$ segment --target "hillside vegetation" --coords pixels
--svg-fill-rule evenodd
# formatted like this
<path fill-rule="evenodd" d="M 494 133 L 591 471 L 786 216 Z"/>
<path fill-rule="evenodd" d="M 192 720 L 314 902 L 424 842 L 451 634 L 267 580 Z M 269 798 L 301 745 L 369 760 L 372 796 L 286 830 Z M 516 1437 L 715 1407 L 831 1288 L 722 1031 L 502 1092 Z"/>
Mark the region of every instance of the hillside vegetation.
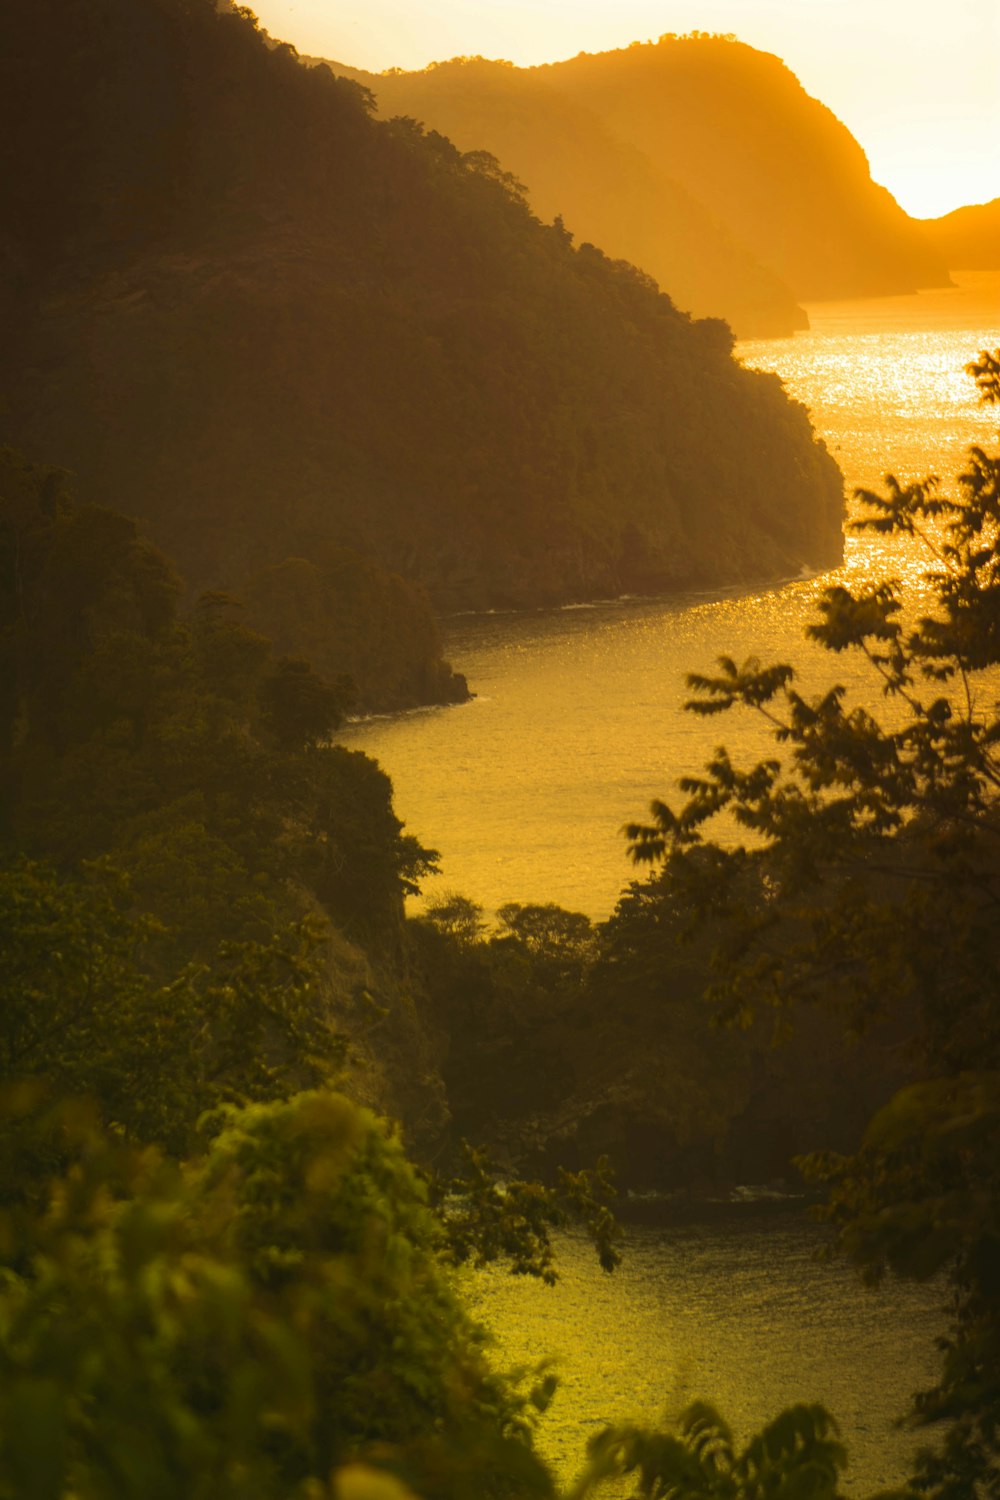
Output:
<path fill-rule="evenodd" d="M 574 103 L 592 110 L 619 139 L 646 152 L 654 166 L 692 193 L 771 270 L 785 279 L 796 297 L 807 301 L 911 291 L 948 282 L 946 263 L 887 190 L 872 181 L 867 158 L 858 142 L 828 108 L 809 96 L 781 59 L 728 38 L 696 33 L 598 55 L 583 55 L 536 70 Z"/>
<path fill-rule="evenodd" d="M 210 0 L 104 0 L 79 8 L 20 0 L 9 17 L 0 111 L 10 210 L 5 241 L 10 335 L 0 365 L 5 435 L 30 457 L 72 469 L 80 498 L 137 513 L 151 539 L 171 552 L 193 589 L 224 587 L 243 596 L 251 579 L 298 558 L 321 570 L 333 589 L 346 551 L 426 592 L 438 608 L 534 604 L 602 593 L 725 583 L 831 564 L 841 556 L 841 481 L 837 469 L 775 377 L 741 370 L 722 322 L 690 320 L 640 272 L 537 221 L 507 174 L 484 152 L 467 153 L 410 122 L 376 122 L 365 91 L 266 43 L 246 14 L 219 14 Z"/>
<path fill-rule="evenodd" d="M 559 216 L 581 240 L 594 242 L 609 254 L 626 258 L 652 275 L 678 306 L 696 316 L 723 316 L 740 337 L 784 336 L 807 326 L 808 318 L 780 277 L 763 265 L 698 198 L 654 165 L 650 152 L 624 140 L 590 108 L 567 97 L 555 81 L 534 70 L 479 58 L 460 58 L 411 73 L 392 71 L 378 76 L 332 64 L 334 68 L 373 90 L 383 117 L 410 116 L 445 134 L 463 150 L 488 149 L 524 184 L 532 210 L 547 222 Z"/>
<path fill-rule="evenodd" d="M 741 337 L 785 335 L 808 324 L 798 300 L 874 295 L 947 284 L 947 256 L 871 177 L 864 151 L 831 111 L 809 96 L 782 61 L 728 37 L 698 33 L 532 68 L 478 58 L 458 58 L 415 72 L 364 73 L 334 65 L 375 92 L 383 116 L 411 116 L 448 135 L 463 149 L 486 148 L 525 185 L 533 209 L 546 220 L 559 215 L 576 235 L 643 267 L 680 307 L 699 315 L 724 316 Z"/>

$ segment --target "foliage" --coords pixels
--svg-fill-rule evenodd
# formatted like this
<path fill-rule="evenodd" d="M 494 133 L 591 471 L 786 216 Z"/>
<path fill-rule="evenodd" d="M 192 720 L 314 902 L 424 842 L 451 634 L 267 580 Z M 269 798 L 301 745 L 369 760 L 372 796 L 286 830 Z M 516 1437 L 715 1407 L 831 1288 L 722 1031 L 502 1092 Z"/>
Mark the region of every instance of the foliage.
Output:
<path fill-rule="evenodd" d="M 0 1281 L 0 1494 L 43 1500 L 168 1500 L 182 1494 L 196 1500 L 320 1500 L 334 1471 L 366 1461 L 388 1472 L 374 1491 L 397 1497 L 404 1492 L 392 1474 L 421 1493 L 458 1498 L 471 1470 L 481 1494 L 548 1494 L 549 1479 L 529 1449 L 533 1399 L 490 1372 L 479 1333 L 459 1307 L 441 1264 L 441 1232 L 400 1146 L 374 1117 L 335 1094 L 310 1093 L 283 1104 L 222 1112 L 209 1154 L 182 1171 L 151 1150 L 126 1147 L 104 1135 L 78 1110 L 63 1108 L 61 1124 L 76 1160 L 65 1176 L 52 1182 L 41 1203 L 0 1219 L 0 1247 L 7 1259 L 16 1239 L 19 1266 Z M 339 1494 L 362 1494 L 364 1474 L 348 1467 Z"/>
<path fill-rule="evenodd" d="M 272 673 L 265 681 L 262 692 L 262 720 L 265 730 L 271 734 L 282 749 L 313 747 L 328 740 L 341 723 L 352 696 L 349 681 L 342 679 L 334 684 L 324 682 L 304 659 L 284 657 L 277 662 Z"/>
<path fill-rule="evenodd" d="M 415 702 L 462 702 L 468 695 L 467 683 L 442 660 L 440 633 L 426 597 L 396 573 L 390 573 L 348 548 L 311 546 L 309 558 L 289 557 L 254 574 L 240 587 L 250 622 L 271 639 L 277 651 L 304 654 L 318 671 L 349 689 L 350 705 L 372 711 L 386 711 L 410 706 Z"/>
<path fill-rule="evenodd" d="M 0 1029 L 0 1079 L 47 1077 L 54 1090 L 98 1096 L 114 1129 L 182 1154 L 190 1148 L 198 1117 L 218 1101 L 260 1100 L 331 1082 L 341 1071 L 346 1047 L 338 1029 L 360 980 L 345 978 L 339 994 L 330 945 L 362 941 L 371 957 L 392 964 L 401 940 L 404 898 L 434 858 L 394 817 L 389 779 L 365 756 L 329 742 L 345 703 L 343 684 L 327 684 L 304 661 L 274 655 L 267 640 L 242 622 L 239 604 L 221 593 L 203 596 L 188 616 L 179 611 L 180 587 L 166 559 L 139 536 L 135 523 L 107 509 L 73 504 L 61 473 L 29 464 L 8 451 L 0 454 L 0 909 L 5 1004 Z"/>
<path fill-rule="evenodd" d="M 621 1232 L 608 1205 L 614 1194 L 610 1163 L 603 1157 L 594 1169 L 571 1173 L 561 1168 L 557 1188 L 509 1177 L 500 1181 L 484 1150 L 463 1143 L 463 1174 L 435 1181 L 435 1198 L 447 1235 L 451 1257 L 459 1264 L 469 1261 L 480 1267 L 502 1258 L 514 1274 L 536 1276 L 551 1285 L 557 1280 L 550 1231 L 581 1221 L 597 1250 L 600 1265 L 607 1272 L 613 1271 L 622 1259 L 614 1246 Z"/>
<path fill-rule="evenodd" d="M 943 1371 L 937 1386 L 916 1400 L 918 1418 L 947 1423 L 943 1448 L 922 1458 L 919 1485 L 936 1498 L 1000 1494 L 1000 1388 L 997 1384 L 1000 1314 L 998 1198 L 1000 1023 L 996 916 L 1000 893 L 1000 718 L 995 689 L 1000 644 L 1000 457 L 972 448 L 956 500 L 943 497 L 934 478 L 904 487 L 890 476 L 887 495 L 860 494 L 870 513 L 858 526 L 912 537 L 931 550 L 933 566 L 924 577 L 932 607 L 914 620 L 901 586 L 892 580 L 859 592 L 828 588 L 810 634 L 831 652 L 854 651 L 868 660 L 888 702 L 884 719 L 847 701 L 842 687 L 808 699 L 797 691 L 792 667 L 721 661 L 717 676 L 692 676 L 694 711 L 712 715 L 742 705 L 767 716 L 782 754 L 742 772 L 720 748 L 704 776 L 680 783 L 688 799 L 678 810 L 654 803 L 652 823 L 629 828 L 634 857 L 660 863 L 656 884 L 671 903 L 717 925 L 715 997 L 730 1018 L 748 1017 L 764 1002 L 785 1006 L 808 998 L 830 1001 L 857 1027 L 890 1010 L 909 1021 L 910 1065 L 918 1080 L 874 1119 L 858 1155 L 814 1158 L 810 1169 L 832 1185 L 829 1214 L 841 1227 L 841 1243 L 873 1277 L 887 1267 L 920 1278 L 946 1268 L 954 1291 Z M 1000 403 L 1000 353 L 984 353 L 969 368 L 985 401 Z M 723 809 L 754 837 L 750 846 L 713 844 L 705 832 Z"/>
<path fill-rule="evenodd" d="M 486 924 L 483 918 L 483 909 L 479 904 L 457 892 L 449 892 L 433 898 L 428 902 L 424 914 L 424 919 L 436 929 L 445 934 L 459 945 L 466 945 L 478 941 L 486 931 Z"/>
<path fill-rule="evenodd" d="M 939 609 L 908 628 L 898 618 L 904 606 L 901 587 L 891 580 L 857 595 L 838 585 L 828 590 L 809 634 L 831 651 L 855 650 L 868 659 L 894 712 L 885 726 L 865 708 L 847 706 L 840 686 L 808 701 L 796 691 L 792 667 L 720 661 L 720 676 L 688 679 L 701 695 L 689 705 L 695 713 L 716 714 L 738 705 L 754 708 L 770 721 L 790 768 L 777 757 L 742 773 L 720 749 L 705 776 L 680 783 L 689 798 L 678 812 L 655 803 L 653 824 L 629 827 L 635 859 L 664 861 L 674 885 L 692 897 L 698 909 L 729 917 L 739 905 L 754 905 L 731 949 L 742 944 L 752 961 L 729 965 L 720 994 L 735 1013 L 746 995 L 765 993 L 775 1001 L 835 984 L 860 1014 L 877 1007 L 893 992 L 919 1001 L 927 1049 L 939 1048 L 954 1061 L 996 1047 L 995 1018 L 987 999 L 996 987 L 996 956 L 988 936 L 998 895 L 992 848 L 996 825 L 1000 729 L 989 680 L 976 675 L 1000 660 L 994 616 L 1000 594 L 998 460 L 974 448 L 957 503 L 939 496 L 935 479 L 903 489 L 890 477 L 888 498 L 859 494 L 874 513 L 857 526 L 918 536 L 934 551 L 936 567 L 925 576 Z M 724 809 L 755 836 L 757 847 L 724 850 L 705 841 L 702 829 Z M 856 876 L 825 893 L 825 877 L 845 871 Z M 936 541 L 924 523 L 944 521 L 944 536 Z M 974 369 L 988 375 L 989 355 Z"/>
<path fill-rule="evenodd" d="M 394 941 L 405 895 L 433 859 L 393 817 L 389 781 L 368 758 L 329 743 L 346 707 L 346 685 L 326 683 L 301 659 L 274 656 L 266 639 L 242 623 L 238 602 L 218 593 L 202 596 L 189 619 L 177 612 L 179 586 L 166 559 L 139 536 L 135 523 L 109 510 L 72 504 L 57 472 L 31 466 L 7 452 L 0 463 L 0 645 L 7 668 L 0 787 L 8 840 L 68 870 L 83 860 L 107 855 L 132 876 L 136 897 L 167 924 L 180 954 L 207 959 L 220 939 L 260 941 L 302 908 L 290 897 L 289 880 L 308 888 L 332 921 L 373 943 Z"/>
<path fill-rule="evenodd" d="M 587 917 L 552 905 L 507 903 L 489 926 L 479 905 L 453 892 L 430 903 L 425 912 L 407 924 L 412 968 L 423 992 L 428 1019 L 448 1038 L 441 1064 L 456 1136 L 484 1143 L 506 1161 L 521 1156 L 515 1139 L 504 1140 L 505 1127 L 512 1125 L 514 1134 L 551 1103 L 566 1070 L 567 1030 L 575 1026 L 584 980 L 594 955 L 594 933 Z M 599 1151 L 584 1158 L 592 1163 Z"/>
<path fill-rule="evenodd" d="M 488 1366 L 481 1332 L 460 1308 L 447 1273 L 449 1238 L 397 1139 L 368 1112 L 338 1095 L 313 1091 L 278 1104 L 218 1110 L 209 1126 L 209 1150 L 184 1168 L 102 1132 L 92 1111 L 74 1100 L 47 1107 L 37 1091 L 21 1086 L 3 1098 L 4 1125 L 21 1124 L 22 1140 L 57 1141 L 67 1169 L 0 1214 L 0 1379 L 0 1494 L 39 1500 L 166 1500 L 182 1493 L 196 1500 L 411 1500 L 412 1495 L 458 1500 L 469 1494 L 552 1497 L 553 1478 L 531 1451 L 533 1424 L 552 1396 L 556 1381 L 542 1370 L 501 1378 Z M 729 1428 L 711 1407 L 698 1402 L 682 1415 L 676 1433 L 609 1427 L 590 1441 L 587 1468 L 564 1500 L 580 1500 L 607 1481 L 635 1475 L 638 1494 L 654 1500 L 834 1500 L 845 1459 L 834 1422 L 821 1407 L 791 1407 L 737 1452 Z"/>
<path fill-rule="evenodd" d="M 486 1147 L 515 1174 L 549 1174 L 557 1166 L 583 1166 L 608 1154 L 625 1186 L 713 1192 L 733 1183 L 799 1180 L 791 1159 L 819 1144 L 844 1149 L 852 1145 L 887 1089 L 904 1080 L 897 1026 L 872 1027 L 862 1045 L 818 1009 L 762 1015 L 744 1029 L 720 1031 L 702 997 L 711 976 L 712 928 L 685 943 L 688 917 L 659 884 L 633 882 L 608 922 L 593 927 L 585 916 L 548 905 L 508 903 L 489 925 L 479 905 L 453 893 L 436 899 L 408 926 L 409 942 L 429 1021 L 443 1036 L 441 1068 L 447 1087 L 454 1132 Z"/>
<path fill-rule="evenodd" d="M 332 1081 L 342 1070 L 345 1050 L 321 999 L 322 934 L 312 922 L 293 924 L 267 942 L 221 943 L 211 967 L 191 964 L 165 979 L 156 977 L 156 924 L 131 913 L 124 885 L 106 865 L 88 868 L 81 879 L 60 879 L 43 866 L 22 860 L 0 872 L 0 1087 L 36 1080 L 52 1098 L 89 1096 L 99 1100 L 108 1127 L 131 1141 L 157 1142 L 180 1156 L 190 1149 L 201 1114 L 224 1101 L 264 1100 Z M 22 1190 L 24 1185 L 7 1154 L 3 1194 Z"/>
<path fill-rule="evenodd" d="M 944 1359 L 938 1384 L 914 1397 L 914 1419 L 921 1424 L 937 1424 L 944 1436 L 940 1451 L 928 1448 L 920 1454 L 917 1487 L 939 1500 L 957 1500 L 969 1494 L 997 1495 L 1000 1436 L 1000 1073 L 981 1070 L 928 1079 L 899 1092 L 873 1119 L 859 1152 L 852 1158 L 820 1153 L 807 1160 L 807 1169 L 830 1189 L 825 1214 L 838 1228 L 840 1244 L 873 1283 L 889 1271 L 920 1281 L 946 1273 L 950 1282 L 949 1331 L 938 1341 Z"/>
<path fill-rule="evenodd" d="M 695 1402 L 682 1412 L 675 1431 L 649 1431 L 632 1427 L 606 1428 L 588 1443 L 589 1465 L 571 1491 L 569 1500 L 580 1500 L 603 1482 L 634 1474 L 637 1494 L 645 1500 L 787 1500 L 838 1500 L 840 1476 L 847 1464 L 847 1455 L 839 1440 L 837 1424 L 822 1406 L 799 1404 L 785 1410 L 749 1441 L 742 1451 L 736 1451 L 732 1432 L 716 1410 L 706 1402 Z M 884 1494 L 874 1500 L 904 1500 L 904 1491 Z"/>
<path fill-rule="evenodd" d="M 528 954 L 538 963 L 553 971 L 556 978 L 564 968 L 577 966 L 590 955 L 593 945 L 593 929 L 589 918 L 583 913 L 568 911 L 552 903 L 528 904 L 509 902 L 500 907 L 497 913 L 498 933 L 494 940 L 498 944 L 513 946 Z"/>
<path fill-rule="evenodd" d="M 716 1193 L 738 1183 L 799 1182 L 792 1157 L 821 1143 L 846 1149 L 884 1094 L 884 1085 L 903 1079 L 893 1045 L 898 1039 L 893 1027 L 875 1028 L 862 1045 L 842 1036 L 839 1022 L 817 1010 L 760 1012 L 741 1026 L 720 1029 L 703 995 L 713 976 L 711 957 L 721 929 L 709 920 L 690 933 L 689 915 L 663 882 L 634 882 L 622 895 L 614 914 L 597 930 L 594 956 L 579 997 L 558 1079 L 561 1097 L 551 1106 L 551 1126 L 570 1136 L 583 1159 L 597 1151 L 610 1152 L 628 1186 Z"/>

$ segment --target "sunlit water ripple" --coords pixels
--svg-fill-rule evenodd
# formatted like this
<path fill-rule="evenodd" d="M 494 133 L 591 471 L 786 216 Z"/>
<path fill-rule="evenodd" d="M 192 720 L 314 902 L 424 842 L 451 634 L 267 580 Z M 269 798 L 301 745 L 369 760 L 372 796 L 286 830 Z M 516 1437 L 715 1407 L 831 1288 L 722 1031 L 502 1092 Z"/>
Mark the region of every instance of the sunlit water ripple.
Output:
<path fill-rule="evenodd" d="M 766 727 L 748 715 L 706 720 L 683 712 L 687 671 L 709 671 L 720 655 L 796 662 L 808 687 L 842 680 L 865 705 L 880 706 L 879 688 L 851 658 L 832 659 L 802 639 L 822 587 L 837 577 L 853 583 L 892 575 L 917 581 L 925 559 L 900 544 L 866 536 L 847 538 L 845 567 L 837 573 L 746 593 L 599 602 L 591 607 L 454 618 L 446 622 L 446 651 L 479 695 L 470 705 L 373 720 L 348 728 L 345 741 L 376 756 L 394 780 L 397 809 L 413 833 L 442 852 L 442 871 L 426 891 L 460 890 L 492 911 L 506 901 L 553 901 L 602 919 L 631 875 L 621 826 L 644 815 L 652 797 L 668 797 L 677 776 L 699 772 L 720 739 L 745 763 L 770 749 Z M 809 309 L 813 329 L 792 339 L 743 343 L 738 350 L 745 363 L 780 372 L 790 393 L 805 404 L 845 473 L 847 487 L 878 488 L 887 469 L 906 482 L 933 471 L 949 478 L 961 470 L 969 443 L 993 441 L 997 418 L 979 405 L 964 366 L 982 348 L 1000 343 L 1000 277 L 966 274 L 958 288 L 863 302 L 816 304 Z"/>
<path fill-rule="evenodd" d="M 587 1439 L 607 1424 L 632 1420 L 656 1426 L 698 1397 L 715 1403 L 743 1441 L 794 1401 L 821 1401 L 836 1414 L 850 1457 L 845 1490 L 862 1497 L 901 1481 L 909 1471 L 914 1450 L 928 1438 L 896 1425 L 910 1393 L 933 1382 L 939 1317 L 928 1289 L 891 1284 L 875 1292 L 863 1288 L 845 1264 L 819 1261 L 820 1230 L 797 1216 L 771 1217 L 746 1209 L 742 1220 L 665 1229 L 629 1228 L 622 1265 L 611 1277 L 598 1270 L 591 1246 L 582 1238 L 564 1238 L 559 1245 L 560 1282 L 552 1289 L 496 1270 L 467 1274 L 463 1283 L 471 1309 L 496 1330 L 498 1357 L 508 1367 L 532 1367 L 546 1354 L 560 1382 L 554 1402 L 541 1423 L 538 1449 L 568 1483 L 582 1466 Z"/>

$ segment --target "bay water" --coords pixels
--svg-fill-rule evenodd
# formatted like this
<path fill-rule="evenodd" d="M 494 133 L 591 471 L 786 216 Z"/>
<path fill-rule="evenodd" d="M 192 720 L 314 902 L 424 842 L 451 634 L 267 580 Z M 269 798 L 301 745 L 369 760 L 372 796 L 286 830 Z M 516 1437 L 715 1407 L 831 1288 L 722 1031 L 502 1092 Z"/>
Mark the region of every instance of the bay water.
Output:
<path fill-rule="evenodd" d="M 843 1490 L 864 1498 L 905 1480 L 916 1448 L 931 1439 L 898 1422 L 915 1390 L 933 1385 L 938 1364 L 933 1338 L 942 1330 L 941 1289 L 889 1283 L 876 1290 L 865 1288 L 845 1263 L 819 1259 L 824 1234 L 800 1213 L 740 1205 L 716 1217 L 668 1228 L 632 1225 L 625 1233 L 622 1265 L 610 1276 L 599 1269 L 593 1249 L 583 1236 L 565 1236 L 558 1245 L 559 1282 L 553 1287 L 511 1276 L 499 1267 L 465 1275 L 466 1302 L 495 1334 L 495 1356 L 505 1368 L 530 1368 L 546 1356 L 560 1384 L 538 1430 L 538 1449 L 567 1485 L 582 1471 L 588 1439 L 608 1424 L 631 1422 L 661 1428 L 696 1398 L 713 1403 L 742 1443 L 794 1402 L 822 1402 L 837 1420 L 849 1456 Z M 608 1493 L 632 1493 L 619 1485 Z"/>
<path fill-rule="evenodd" d="M 724 741 L 740 764 L 773 750 L 765 723 L 747 713 L 706 720 L 684 712 L 687 672 L 710 672 L 719 656 L 795 662 L 807 687 L 843 681 L 857 700 L 878 708 L 881 690 L 862 666 L 809 645 L 802 634 L 825 584 L 903 575 L 916 581 L 928 561 L 918 549 L 867 535 L 846 537 L 844 568 L 821 576 L 788 580 L 756 590 L 596 602 L 559 609 L 454 617 L 444 622 L 446 654 L 478 695 L 466 705 L 365 720 L 346 728 L 343 741 L 376 757 L 393 779 L 396 810 L 416 837 L 441 852 L 441 873 L 426 882 L 425 897 L 457 890 L 492 911 L 507 901 L 553 902 L 603 920 L 632 876 L 621 826 L 644 817 L 653 797 L 670 801 L 677 777 L 699 772 L 717 744 Z M 744 364 L 779 372 L 792 396 L 805 404 L 844 472 L 848 495 L 857 487 L 878 488 L 886 471 L 907 482 L 933 472 L 947 479 L 961 471 L 967 446 L 996 438 L 996 411 L 982 408 L 964 366 L 983 348 L 1000 344 L 1000 276 L 966 272 L 954 288 L 890 298 L 810 306 L 810 332 L 737 346 Z"/>
<path fill-rule="evenodd" d="M 806 687 L 844 682 L 855 701 L 884 713 L 879 688 L 860 666 L 807 644 L 802 633 L 826 584 L 904 576 L 917 603 L 927 559 L 914 546 L 849 534 L 843 568 L 821 577 L 791 579 L 759 589 L 665 598 L 598 601 L 572 608 L 455 618 L 445 621 L 446 653 L 478 693 L 470 704 L 363 721 L 346 729 L 344 741 L 375 756 L 393 778 L 397 811 L 414 834 L 441 851 L 441 873 L 427 884 L 425 895 L 461 891 L 491 912 L 507 901 L 554 902 L 604 919 L 631 877 L 621 825 L 643 817 L 653 796 L 669 800 L 677 776 L 698 772 L 719 741 L 743 764 L 773 751 L 766 727 L 749 713 L 704 721 L 684 711 L 687 671 L 710 672 L 719 655 L 796 663 Z M 844 1265 L 817 1260 L 822 1232 L 800 1215 L 754 1214 L 743 1207 L 738 1218 L 708 1216 L 703 1223 L 628 1229 L 623 1268 L 607 1278 L 584 1242 L 568 1236 L 559 1249 L 563 1278 L 554 1290 L 492 1271 L 465 1276 L 471 1306 L 495 1333 L 503 1364 L 531 1364 L 551 1354 L 563 1384 L 540 1429 L 539 1445 L 566 1482 L 579 1470 L 587 1437 L 611 1420 L 655 1422 L 696 1397 L 714 1400 L 744 1438 L 794 1400 L 824 1400 L 839 1418 L 852 1460 L 845 1489 L 861 1497 L 904 1478 L 918 1437 L 895 1426 L 909 1394 L 933 1382 L 943 1288 L 890 1284 L 873 1294 Z M 886 471 L 907 483 L 934 471 L 946 480 L 960 472 L 968 445 L 996 441 L 997 413 L 980 407 L 964 367 L 982 348 L 1000 345 L 1000 276 L 968 273 L 949 289 L 891 298 L 810 306 L 811 329 L 792 338 L 738 345 L 744 363 L 778 372 L 838 459 L 848 488 L 878 488 Z"/>

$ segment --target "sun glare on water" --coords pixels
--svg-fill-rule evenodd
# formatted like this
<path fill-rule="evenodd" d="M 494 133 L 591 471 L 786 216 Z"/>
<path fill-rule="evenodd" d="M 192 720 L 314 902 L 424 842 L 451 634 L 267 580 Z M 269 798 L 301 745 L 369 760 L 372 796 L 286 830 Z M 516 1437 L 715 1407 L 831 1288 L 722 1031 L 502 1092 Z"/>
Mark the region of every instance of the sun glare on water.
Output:
<path fill-rule="evenodd" d="M 672 797 L 677 776 L 699 773 L 722 738 L 745 765 L 774 750 L 766 726 L 743 714 L 724 724 L 684 713 L 687 672 L 711 673 L 719 655 L 796 663 L 799 686 L 809 693 L 843 681 L 852 702 L 885 713 L 881 685 L 851 652 L 834 658 L 803 635 L 825 587 L 836 581 L 858 590 L 892 577 L 904 583 L 909 609 L 917 614 L 928 594 L 922 576 L 934 561 L 926 551 L 903 540 L 848 532 L 843 566 L 835 572 L 746 591 L 718 591 L 706 596 L 597 604 L 591 608 L 447 621 L 446 653 L 481 696 L 466 708 L 425 713 L 356 729 L 351 742 L 375 754 L 392 774 L 400 813 L 415 832 L 431 827 L 444 854 L 443 874 L 425 885 L 427 895 L 456 888 L 492 910 L 508 899 L 551 901 L 604 918 L 632 873 L 620 827 L 643 816 L 652 797 Z M 848 495 L 857 487 L 881 491 L 887 470 L 906 485 L 935 471 L 951 494 L 971 442 L 990 446 L 996 435 L 996 413 L 980 407 L 965 365 L 995 340 L 1000 321 L 1000 278 L 981 274 L 939 293 L 810 306 L 811 330 L 789 339 L 740 344 L 742 362 L 780 373 L 790 394 L 809 408 L 813 422 L 843 470 Z"/>

